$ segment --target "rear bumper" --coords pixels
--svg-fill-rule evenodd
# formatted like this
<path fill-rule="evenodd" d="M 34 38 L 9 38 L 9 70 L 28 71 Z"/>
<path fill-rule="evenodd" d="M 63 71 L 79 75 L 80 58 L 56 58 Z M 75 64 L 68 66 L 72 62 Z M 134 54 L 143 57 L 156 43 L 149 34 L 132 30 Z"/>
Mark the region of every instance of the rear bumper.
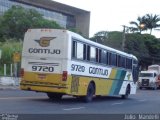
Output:
<path fill-rule="evenodd" d="M 20 89 L 23 90 L 31 91 L 42 92 L 53 92 L 58 93 L 69 94 L 68 91 L 68 87 L 65 85 L 62 86 L 58 85 L 47 85 L 43 84 L 45 85 L 34 84 L 20 83 Z"/>

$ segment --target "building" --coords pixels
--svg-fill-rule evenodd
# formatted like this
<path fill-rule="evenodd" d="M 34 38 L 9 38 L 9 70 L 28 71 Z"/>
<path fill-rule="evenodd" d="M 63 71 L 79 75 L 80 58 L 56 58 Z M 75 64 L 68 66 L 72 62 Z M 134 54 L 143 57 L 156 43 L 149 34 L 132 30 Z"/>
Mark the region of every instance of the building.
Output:
<path fill-rule="evenodd" d="M 90 18 L 90 12 L 88 11 L 77 8 L 60 3 L 50 0 L 0 0 L 0 15 L 1 15 L 10 8 L 14 5 L 19 5 L 25 8 L 34 9 L 35 9 L 40 13 L 47 19 L 56 21 L 59 25 L 65 28 L 75 28 L 81 32 L 85 37 L 89 37 Z"/>

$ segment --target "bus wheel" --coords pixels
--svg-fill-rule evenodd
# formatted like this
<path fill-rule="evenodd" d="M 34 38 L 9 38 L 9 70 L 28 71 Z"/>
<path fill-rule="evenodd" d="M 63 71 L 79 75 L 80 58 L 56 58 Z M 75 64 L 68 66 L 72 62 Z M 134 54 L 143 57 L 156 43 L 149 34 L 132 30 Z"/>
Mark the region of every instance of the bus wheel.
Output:
<path fill-rule="evenodd" d="M 93 98 L 93 96 L 95 93 L 95 87 L 93 83 L 90 83 L 88 87 L 86 96 L 84 97 L 84 101 L 87 102 L 91 102 Z"/>
<path fill-rule="evenodd" d="M 123 98 L 121 99 L 127 99 L 130 93 L 130 85 L 128 85 L 126 89 L 125 95 L 120 96 Z"/>
<path fill-rule="evenodd" d="M 47 93 L 47 97 L 48 95 L 49 99 L 54 100 L 61 100 L 62 98 L 62 94 L 54 93 Z"/>

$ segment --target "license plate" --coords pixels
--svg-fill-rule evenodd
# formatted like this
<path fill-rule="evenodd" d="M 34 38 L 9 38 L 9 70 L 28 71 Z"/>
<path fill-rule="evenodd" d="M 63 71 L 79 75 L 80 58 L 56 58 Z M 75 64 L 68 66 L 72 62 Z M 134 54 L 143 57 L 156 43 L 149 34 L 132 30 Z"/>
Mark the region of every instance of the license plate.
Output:
<path fill-rule="evenodd" d="M 38 74 L 37 76 L 39 77 L 37 78 L 43 80 L 46 79 L 46 74 Z"/>

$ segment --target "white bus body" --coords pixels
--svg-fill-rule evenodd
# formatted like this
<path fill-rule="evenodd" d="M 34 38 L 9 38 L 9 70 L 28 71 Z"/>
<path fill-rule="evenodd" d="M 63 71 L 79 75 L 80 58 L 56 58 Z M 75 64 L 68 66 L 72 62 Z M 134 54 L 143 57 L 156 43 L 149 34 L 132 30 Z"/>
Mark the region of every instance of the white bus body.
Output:
<path fill-rule="evenodd" d="M 91 101 L 93 95 L 121 95 L 125 97 L 129 94 L 136 94 L 136 81 L 139 79 L 136 77 L 137 73 L 137 58 L 134 56 L 94 42 L 86 39 L 79 35 L 75 33 L 66 30 L 48 29 L 31 29 L 26 32 L 24 39 L 22 57 L 22 62 L 21 69 L 22 78 L 20 86 L 22 90 L 28 90 L 40 92 L 45 92 L 51 98 L 61 98 L 62 95 L 66 94 L 84 98 L 88 101 Z"/>

